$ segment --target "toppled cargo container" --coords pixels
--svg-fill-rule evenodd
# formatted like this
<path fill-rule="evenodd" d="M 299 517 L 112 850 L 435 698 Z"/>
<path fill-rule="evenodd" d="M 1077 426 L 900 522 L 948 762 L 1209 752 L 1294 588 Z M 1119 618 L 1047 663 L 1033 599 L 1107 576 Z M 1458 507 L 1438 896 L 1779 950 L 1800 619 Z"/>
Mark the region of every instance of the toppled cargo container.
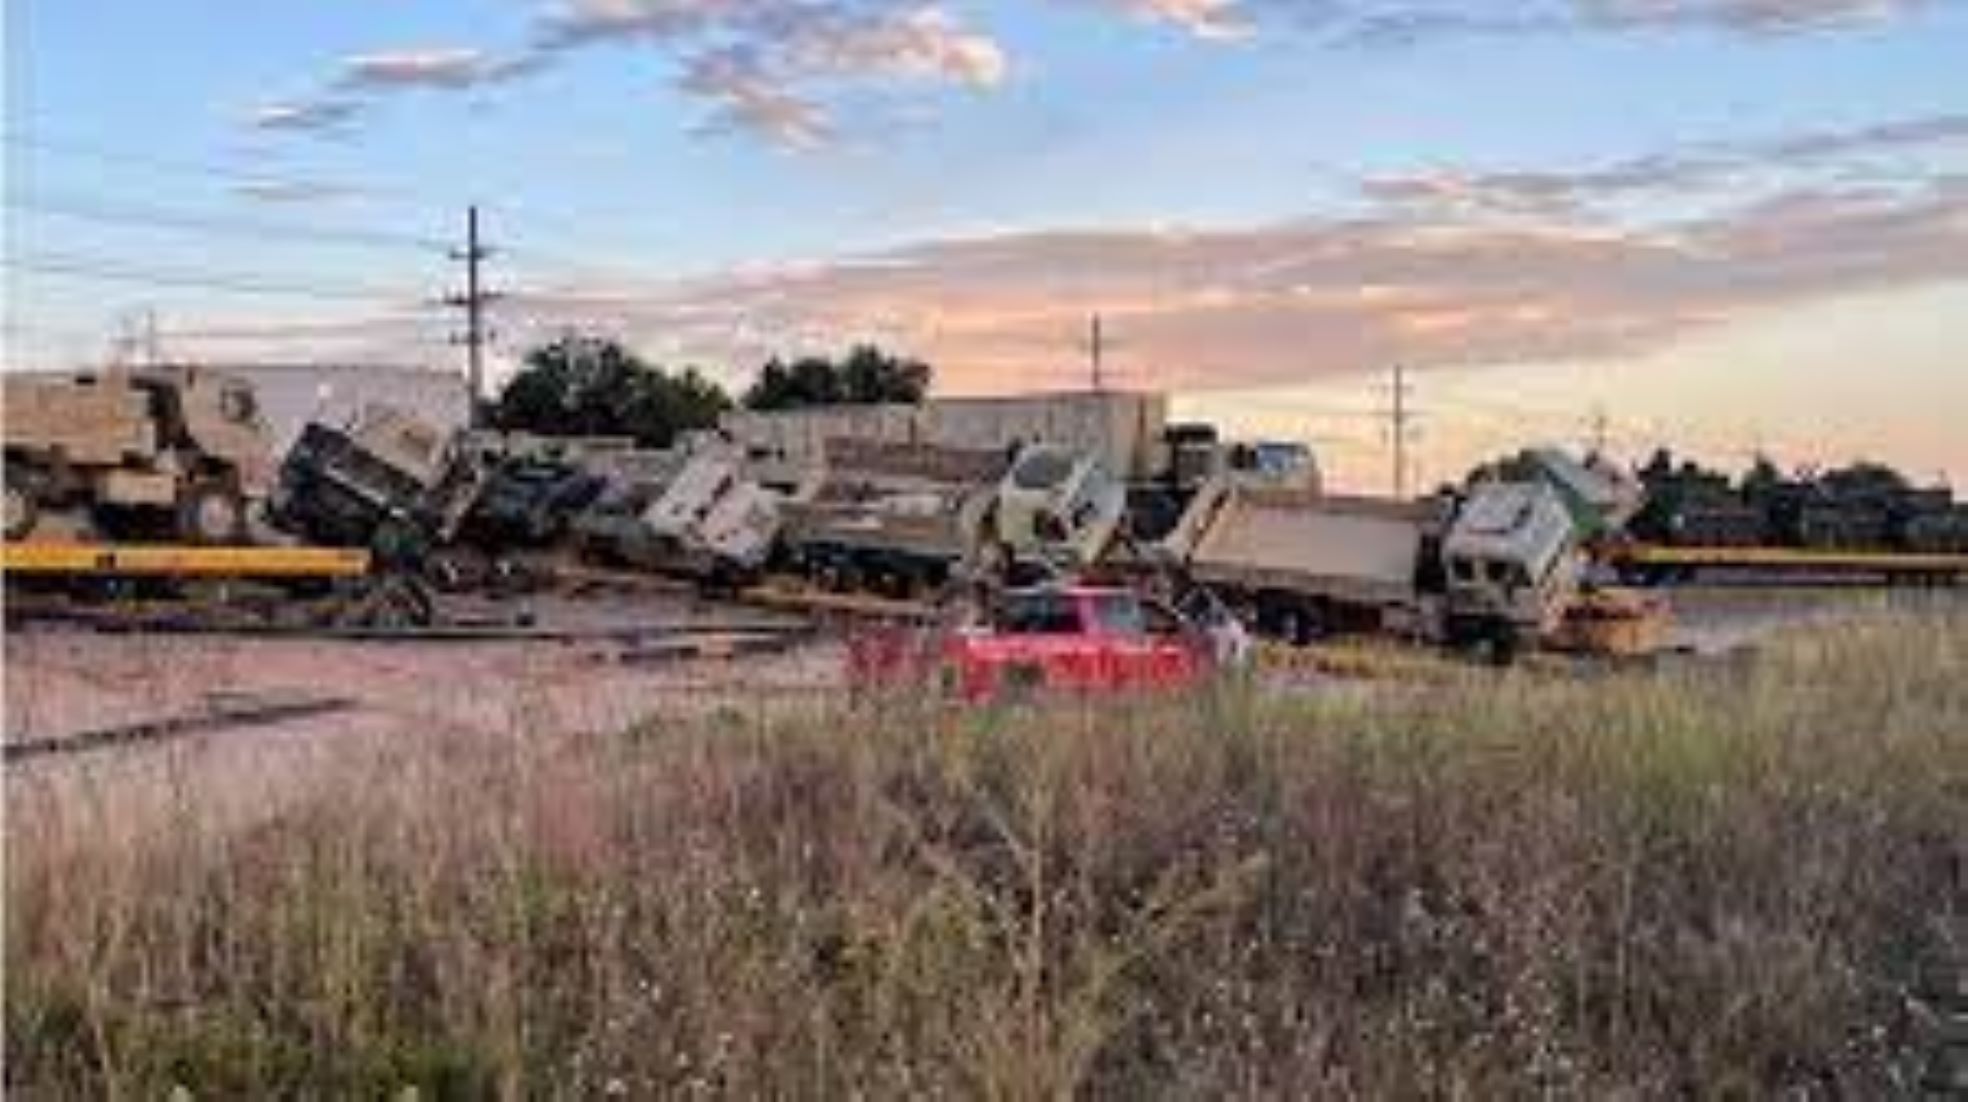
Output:
<path fill-rule="evenodd" d="M 239 543 L 247 539 L 250 504 L 266 495 L 273 467 L 271 437 L 251 386 L 231 376 L 197 367 L 176 366 L 69 375 L 7 375 L 4 398 L 6 481 L 5 538 L 28 539 L 47 523 L 68 529 L 64 535 L 177 540 L 210 544 Z"/>

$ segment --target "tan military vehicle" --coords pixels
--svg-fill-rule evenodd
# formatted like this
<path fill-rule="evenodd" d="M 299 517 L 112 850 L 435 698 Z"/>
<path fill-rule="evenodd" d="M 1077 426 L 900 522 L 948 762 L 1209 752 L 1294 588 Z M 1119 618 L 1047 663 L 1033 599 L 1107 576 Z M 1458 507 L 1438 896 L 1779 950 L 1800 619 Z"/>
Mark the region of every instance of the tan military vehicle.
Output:
<path fill-rule="evenodd" d="M 247 539 L 249 503 L 265 496 L 272 475 L 272 439 L 250 384 L 222 373 L 186 365 L 63 375 L 15 374 L 4 378 L 5 538 L 14 541 L 52 533 L 81 538 L 184 540 L 204 544 L 239 543 Z"/>

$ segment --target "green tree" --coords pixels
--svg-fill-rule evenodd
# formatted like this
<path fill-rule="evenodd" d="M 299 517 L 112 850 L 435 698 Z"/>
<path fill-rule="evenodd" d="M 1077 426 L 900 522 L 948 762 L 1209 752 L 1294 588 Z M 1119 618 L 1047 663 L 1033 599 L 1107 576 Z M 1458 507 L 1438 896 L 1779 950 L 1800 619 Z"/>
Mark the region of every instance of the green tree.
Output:
<path fill-rule="evenodd" d="M 683 431 L 710 427 L 733 403 L 720 386 L 689 366 L 676 374 L 646 363 L 619 343 L 605 338 L 568 335 L 528 351 L 521 371 L 506 385 L 493 409 L 493 421 L 499 428 L 548 435 L 588 436 L 628 436 L 647 447 L 667 447 Z"/>
<path fill-rule="evenodd" d="M 927 394 L 934 373 L 931 367 L 922 361 L 893 356 L 871 345 L 858 345 L 839 361 L 813 356 L 802 357 L 789 363 L 776 358 L 766 362 L 754 384 L 743 395 L 743 405 L 752 410 L 775 410 L 835 404 L 917 403 Z"/>

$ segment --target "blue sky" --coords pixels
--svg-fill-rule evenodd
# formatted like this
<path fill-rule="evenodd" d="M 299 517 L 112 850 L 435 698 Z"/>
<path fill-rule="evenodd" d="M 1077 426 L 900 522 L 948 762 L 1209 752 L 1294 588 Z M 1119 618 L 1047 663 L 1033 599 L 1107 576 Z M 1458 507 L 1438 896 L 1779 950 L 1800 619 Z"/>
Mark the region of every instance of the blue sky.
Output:
<path fill-rule="evenodd" d="M 1619 409 L 1630 433 L 1883 454 L 1968 481 L 1968 450 L 1935 411 L 1968 412 L 1968 250 L 1943 247 L 1968 238 L 1968 4 L 1942 0 L 1024 0 L 941 4 L 902 0 L 437 0 L 418 3 L 18 0 L 7 6 L 8 363 L 93 356 L 131 311 L 154 308 L 172 348 L 204 355 L 371 356 L 449 363 L 442 314 L 425 303 L 454 276 L 440 249 L 468 202 L 484 202 L 509 300 L 500 323 L 510 350 L 563 324 L 609 330 L 661 357 L 703 360 L 739 379 L 759 354 L 876 337 L 931 355 L 952 390 L 1048 385 L 1070 370 L 1081 315 L 1111 312 L 1129 381 L 1181 388 L 1213 416 L 1317 438 L 1371 470 L 1372 435 L 1335 416 L 1291 422 L 1281 409 L 1372 404 L 1372 381 L 1400 358 L 1443 396 L 1533 388 L 1555 407 Z M 1868 428 L 1825 432 L 1844 410 L 1808 398 L 1824 381 L 1863 370 L 1902 386 L 1905 405 L 1866 403 Z M 1441 409 L 1434 446 L 1445 465 L 1488 445 L 1479 418 Z M 257 331 L 314 324 L 305 340 Z"/>

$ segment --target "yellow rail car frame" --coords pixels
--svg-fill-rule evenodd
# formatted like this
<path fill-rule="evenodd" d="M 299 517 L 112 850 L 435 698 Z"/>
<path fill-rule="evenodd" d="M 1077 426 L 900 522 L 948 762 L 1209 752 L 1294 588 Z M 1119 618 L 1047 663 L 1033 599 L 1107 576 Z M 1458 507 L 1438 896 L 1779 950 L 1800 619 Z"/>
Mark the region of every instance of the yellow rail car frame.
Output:
<path fill-rule="evenodd" d="M 8 575 L 191 578 L 338 579 L 362 577 L 370 572 L 371 558 L 366 550 L 317 547 L 215 547 L 163 544 L 136 544 L 126 545 L 29 541 L 0 545 L 0 571 Z"/>
<path fill-rule="evenodd" d="M 1968 577 L 1968 554 L 1844 551 L 1757 547 L 1679 547 L 1652 545 L 1636 545 L 1614 549 L 1608 557 L 1614 564 L 1650 567 L 1728 568 L 1909 576 Z"/>

